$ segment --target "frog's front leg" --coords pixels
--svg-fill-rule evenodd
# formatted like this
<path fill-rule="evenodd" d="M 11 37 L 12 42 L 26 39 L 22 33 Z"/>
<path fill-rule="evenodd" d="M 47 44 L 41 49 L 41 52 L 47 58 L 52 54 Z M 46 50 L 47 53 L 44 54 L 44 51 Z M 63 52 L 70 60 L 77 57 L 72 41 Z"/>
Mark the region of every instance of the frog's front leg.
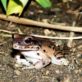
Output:
<path fill-rule="evenodd" d="M 20 65 L 30 66 L 31 64 L 28 60 L 20 58 L 20 55 L 18 55 L 14 58 L 16 58 L 16 62 L 19 66 Z"/>
<path fill-rule="evenodd" d="M 26 59 L 20 58 L 20 55 L 18 55 L 14 58 L 16 58 L 16 63 L 19 67 L 22 66 L 22 69 L 35 69 L 33 68 L 38 69 L 39 69 L 43 67 L 42 65 L 42 61 L 34 58 L 31 58 L 27 57 Z"/>

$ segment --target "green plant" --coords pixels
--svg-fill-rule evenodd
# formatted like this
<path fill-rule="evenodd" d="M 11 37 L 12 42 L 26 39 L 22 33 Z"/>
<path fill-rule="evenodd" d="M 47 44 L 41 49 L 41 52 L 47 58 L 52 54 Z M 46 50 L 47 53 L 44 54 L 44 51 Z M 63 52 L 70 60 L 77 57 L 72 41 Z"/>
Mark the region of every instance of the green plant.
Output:
<path fill-rule="evenodd" d="M 4 8 L 4 10 L 5 10 L 7 15 L 16 14 L 18 14 L 20 16 L 28 2 L 30 1 L 28 0 L 0 0 Z M 50 0 L 34 0 L 35 1 L 44 8 L 46 8 L 51 7 L 51 3 Z M 31 0 L 31 1 L 32 1 L 32 0 Z"/>

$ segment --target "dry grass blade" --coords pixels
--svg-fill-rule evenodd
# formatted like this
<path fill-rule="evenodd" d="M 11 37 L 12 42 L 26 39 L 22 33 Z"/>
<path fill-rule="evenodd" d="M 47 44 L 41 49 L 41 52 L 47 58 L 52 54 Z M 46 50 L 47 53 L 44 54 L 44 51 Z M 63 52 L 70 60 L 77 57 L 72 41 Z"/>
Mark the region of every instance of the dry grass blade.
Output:
<path fill-rule="evenodd" d="M 10 34 L 14 34 L 16 32 L 12 32 L 7 30 L 0 29 L 0 32 L 2 32 Z"/>
<path fill-rule="evenodd" d="M 61 40 L 66 39 L 82 39 L 82 36 L 74 37 L 54 37 L 41 35 L 32 35 L 32 36 L 41 38 L 52 39 L 63 39 Z"/>
<path fill-rule="evenodd" d="M 67 45 L 69 46 L 67 47 L 72 47 L 73 41 L 73 39 L 69 39 Z M 74 32 L 70 32 L 70 36 L 68 37 L 74 37 L 75 33 Z M 74 27 L 76 25 L 76 21 L 73 21 L 72 26 Z"/>

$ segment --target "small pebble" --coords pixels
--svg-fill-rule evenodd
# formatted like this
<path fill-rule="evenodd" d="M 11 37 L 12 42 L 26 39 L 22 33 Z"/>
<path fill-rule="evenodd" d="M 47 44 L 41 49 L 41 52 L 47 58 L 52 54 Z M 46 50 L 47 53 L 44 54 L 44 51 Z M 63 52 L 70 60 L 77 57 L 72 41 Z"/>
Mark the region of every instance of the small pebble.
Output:
<path fill-rule="evenodd" d="M 0 69 L 2 67 L 1 63 L 0 65 Z"/>
<path fill-rule="evenodd" d="M 72 70 L 76 69 L 75 68 L 74 64 L 70 64 L 68 67 L 69 71 Z"/>
<path fill-rule="evenodd" d="M 48 19 L 43 19 L 42 22 L 47 23 L 48 23 Z"/>
<path fill-rule="evenodd" d="M 79 70 L 74 70 L 75 74 L 78 74 L 79 72 Z"/>
<path fill-rule="evenodd" d="M 82 69 L 79 69 L 74 71 L 76 74 L 80 73 L 78 74 L 82 73 Z"/>
<path fill-rule="evenodd" d="M 56 70 L 54 71 L 58 74 L 60 74 L 60 70 Z"/>
<path fill-rule="evenodd" d="M 72 82 L 71 79 L 71 77 L 69 76 L 63 78 L 65 79 L 61 82 Z"/>
<path fill-rule="evenodd" d="M 14 71 L 16 75 L 20 75 L 22 73 L 18 70 L 14 70 Z"/>
<path fill-rule="evenodd" d="M 17 68 L 22 66 L 18 64 L 15 64 L 16 69 Z"/>
<path fill-rule="evenodd" d="M 47 35 L 51 34 L 51 31 L 49 29 L 45 29 L 44 32 L 45 35 Z"/>
<path fill-rule="evenodd" d="M 47 75 L 50 73 L 47 69 L 46 74 Z"/>
<path fill-rule="evenodd" d="M 6 69 L 4 68 L 0 68 L 1 71 L 4 71 Z"/>
<path fill-rule="evenodd" d="M 77 56 L 78 58 L 81 57 L 82 54 L 78 53 Z"/>
<path fill-rule="evenodd" d="M 49 35 L 56 35 L 56 33 L 52 30 L 46 29 L 45 28 L 44 33 L 46 36 Z"/>

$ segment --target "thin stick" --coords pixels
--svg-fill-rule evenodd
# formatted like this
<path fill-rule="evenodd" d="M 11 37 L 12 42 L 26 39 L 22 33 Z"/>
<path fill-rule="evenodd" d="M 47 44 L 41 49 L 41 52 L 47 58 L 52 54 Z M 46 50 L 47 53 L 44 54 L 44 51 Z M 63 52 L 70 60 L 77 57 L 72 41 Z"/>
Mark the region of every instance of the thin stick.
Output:
<path fill-rule="evenodd" d="M 6 30 L 0 29 L 0 32 L 3 32 L 11 34 L 15 33 L 17 32 L 13 32 Z"/>
<path fill-rule="evenodd" d="M 4 52 L 0 52 L 0 54 L 4 54 Z"/>
<path fill-rule="evenodd" d="M 63 39 L 61 40 L 66 39 L 82 39 L 82 36 L 74 37 L 53 37 L 40 35 L 35 35 L 33 34 L 32 36 L 41 38 L 52 39 Z"/>
<path fill-rule="evenodd" d="M 0 46 L 8 42 L 5 41 L 1 43 L 0 42 Z"/>
<path fill-rule="evenodd" d="M 41 35 L 31 34 L 31 36 L 42 38 L 49 39 L 62 39 L 60 40 L 67 39 L 65 40 L 70 39 L 82 39 L 82 36 L 74 37 L 54 37 Z M 1 34 L 0 36 L 4 37 L 8 37 L 11 38 L 13 36 L 10 34 Z"/>
<path fill-rule="evenodd" d="M 8 38 L 11 38 L 13 36 L 10 34 L 0 34 L 0 36 Z"/>
<path fill-rule="evenodd" d="M 54 29 L 66 31 L 81 32 L 80 33 L 82 32 L 82 27 L 78 27 L 66 26 L 58 25 L 54 25 L 46 23 L 36 21 L 28 19 L 15 17 L 16 16 L 9 16 L 7 17 L 6 15 L 0 14 L 0 19 L 13 22 L 16 23 L 26 25 L 31 25 L 40 27 L 45 28 Z"/>
<path fill-rule="evenodd" d="M 69 46 L 67 47 L 72 47 L 73 43 L 73 39 L 69 39 L 67 45 Z M 70 32 L 70 36 L 68 37 L 74 37 L 75 33 L 74 32 Z M 76 21 L 73 21 L 72 26 L 74 27 L 76 23 Z"/>

